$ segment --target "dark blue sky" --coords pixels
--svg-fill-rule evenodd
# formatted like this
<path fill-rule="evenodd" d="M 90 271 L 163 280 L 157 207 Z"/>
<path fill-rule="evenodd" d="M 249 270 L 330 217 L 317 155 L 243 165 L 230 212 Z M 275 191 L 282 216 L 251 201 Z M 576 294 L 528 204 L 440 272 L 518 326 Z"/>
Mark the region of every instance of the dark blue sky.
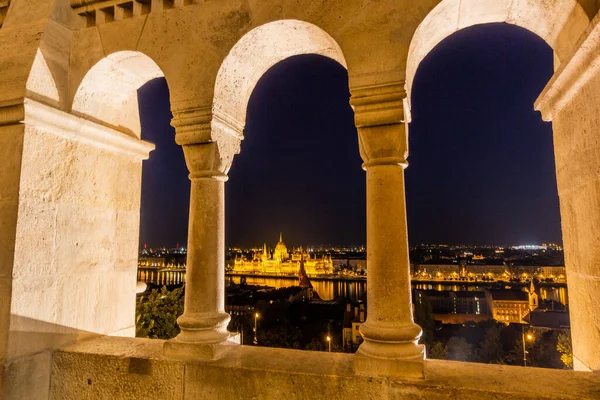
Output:
<path fill-rule="evenodd" d="M 504 244 L 561 240 L 553 155 L 551 125 L 542 121 L 539 113 L 533 111 L 533 103 L 552 73 L 552 51 L 540 38 L 522 29 L 501 24 L 473 27 L 456 33 L 437 46 L 421 64 L 413 86 L 413 121 L 410 128 L 410 166 L 407 170 L 407 193 L 410 243 Z M 283 61 L 267 72 L 259 82 L 250 100 L 242 152 L 235 158 L 226 187 L 226 240 L 228 245 L 250 245 L 276 242 L 279 231 L 283 231 L 285 241 L 293 245 L 329 243 L 365 244 L 365 185 L 352 111 L 348 104 L 347 71 L 335 62 L 319 56 L 300 56 Z M 172 245 L 186 242 L 189 186 L 182 150 L 173 142 L 174 133 L 169 124 L 168 90 L 164 80 L 154 80 L 139 91 L 144 139 L 156 143 L 157 149 L 144 164 L 140 242 L 152 245 Z"/>

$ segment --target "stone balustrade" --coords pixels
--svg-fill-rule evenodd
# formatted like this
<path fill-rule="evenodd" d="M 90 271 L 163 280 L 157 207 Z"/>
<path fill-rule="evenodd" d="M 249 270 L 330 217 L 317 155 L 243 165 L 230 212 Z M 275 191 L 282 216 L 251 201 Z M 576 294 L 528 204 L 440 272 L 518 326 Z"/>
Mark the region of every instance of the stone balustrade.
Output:
<path fill-rule="evenodd" d="M 247 346 L 240 346 L 230 351 L 219 360 L 211 362 L 177 360 L 164 356 L 162 352 L 163 341 L 157 340 L 105 337 L 73 345 L 57 350 L 53 356 L 49 398 L 62 400 L 119 398 L 140 399 L 146 398 L 169 399 L 272 399 L 276 398 L 295 399 L 429 399 L 459 399 L 464 400 L 489 398 L 516 399 L 598 399 L 600 395 L 600 380 L 596 374 L 582 372 L 433 360 L 426 360 L 423 380 L 412 380 L 405 378 L 375 377 L 356 375 L 352 365 L 354 356 L 349 354 L 305 351 Z"/>

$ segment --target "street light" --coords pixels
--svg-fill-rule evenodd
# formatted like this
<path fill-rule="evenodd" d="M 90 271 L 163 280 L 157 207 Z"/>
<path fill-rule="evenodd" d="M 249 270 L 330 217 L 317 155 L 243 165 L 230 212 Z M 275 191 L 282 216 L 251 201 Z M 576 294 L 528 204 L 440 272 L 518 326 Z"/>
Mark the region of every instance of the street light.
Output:
<path fill-rule="evenodd" d="M 331 352 L 331 337 L 328 335 L 326 338 L 326 339 L 328 343 L 328 352 Z"/>
<path fill-rule="evenodd" d="M 254 317 L 255 321 L 254 328 L 254 337 L 253 344 L 256 345 L 258 344 L 257 337 L 257 320 L 259 317 L 259 313 L 255 313 Z"/>
<path fill-rule="evenodd" d="M 532 341 L 534 338 L 533 334 L 529 333 L 525 336 L 525 334 L 522 325 L 522 334 L 523 352 L 523 356 L 524 366 L 527 366 L 527 355 L 525 338 L 527 338 L 528 341 Z"/>

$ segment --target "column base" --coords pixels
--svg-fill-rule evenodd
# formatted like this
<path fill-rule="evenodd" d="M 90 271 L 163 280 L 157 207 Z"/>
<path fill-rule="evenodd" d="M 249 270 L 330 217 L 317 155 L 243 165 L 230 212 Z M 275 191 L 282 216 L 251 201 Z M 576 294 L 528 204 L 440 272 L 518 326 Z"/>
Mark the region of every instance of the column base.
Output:
<path fill-rule="evenodd" d="M 168 357 L 184 360 L 197 360 L 212 361 L 217 360 L 229 351 L 240 345 L 240 335 L 232 333 L 224 340 L 219 342 L 208 343 L 196 342 L 189 342 L 181 341 L 178 337 L 165 341 L 163 348 L 163 354 Z"/>
<path fill-rule="evenodd" d="M 353 364 L 356 375 L 391 377 L 406 379 L 424 379 L 425 346 L 412 343 L 393 343 L 369 342 L 365 341 L 359 348 L 355 355 Z"/>

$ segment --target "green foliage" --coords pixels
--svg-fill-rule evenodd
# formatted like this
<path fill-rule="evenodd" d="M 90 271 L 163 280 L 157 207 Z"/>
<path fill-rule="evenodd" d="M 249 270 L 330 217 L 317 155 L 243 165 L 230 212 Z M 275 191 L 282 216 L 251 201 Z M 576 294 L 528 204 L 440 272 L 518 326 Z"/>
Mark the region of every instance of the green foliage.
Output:
<path fill-rule="evenodd" d="M 136 336 L 154 339 L 169 339 L 174 337 L 180 332 L 176 319 L 183 313 L 184 303 L 184 287 L 169 291 L 164 285 L 161 291 L 154 290 L 146 297 L 142 296 L 137 304 L 136 311 Z"/>
<path fill-rule="evenodd" d="M 514 344 L 511 349 L 507 353 L 505 359 L 506 363 L 513 365 L 520 365 L 522 366 L 524 362 L 523 357 L 524 357 L 523 352 L 523 346 L 522 339 L 520 338 L 515 340 Z"/>
<path fill-rule="evenodd" d="M 447 359 L 451 360 L 460 361 L 472 361 L 473 351 L 472 346 L 462 337 L 453 337 L 448 341 L 447 348 Z"/>
<path fill-rule="evenodd" d="M 448 350 L 443 344 L 443 343 L 438 341 L 438 342 L 433 343 L 435 344 L 430 348 L 428 352 L 427 357 L 433 359 L 446 359 L 448 355 Z"/>
<path fill-rule="evenodd" d="M 557 351 L 561 354 L 560 358 L 564 365 L 568 369 L 573 369 L 573 357 L 571 335 L 570 330 L 566 330 L 568 331 L 563 331 L 558 334 L 556 347 Z"/>
<path fill-rule="evenodd" d="M 530 353 L 530 366 L 548 368 L 555 368 L 557 369 L 562 368 L 561 356 L 557 349 L 557 342 L 559 334 L 555 330 L 537 334 L 536 333 L 534 342 L 529 346 L 527 346 L 527 349 Z"/>
<path fill-rule="evenodd" d="M 424 301 L 420 303 L 419 302 L 415 303 L 415 308 L 414 317 L 415 323 L 421 326 L 423 332 L 420 341 L 421 344 L 425 344 L 428 349 L 433 345 L 434 341 L 435 320 L 433 318 L 432 311 L 432 307 L 429 301 Z"/>
<path fill-rule="evenodd" d="M 500 327 L 496 325 L 486 328 L 484 337 L 477 352 L 477 361 L 484 363 L 504 364 L 505 353 L 502 344 Z"/>
<path fill-rule="evenodd" d="M 297 329 L 288 324 L 283 324 L 281 325 L 275 325 L 267 329 L 258 329 L 258 342 L 260 346 L 286 348 L 301 349 L 301 342 L 303 338 L 301 332 Z"/>

